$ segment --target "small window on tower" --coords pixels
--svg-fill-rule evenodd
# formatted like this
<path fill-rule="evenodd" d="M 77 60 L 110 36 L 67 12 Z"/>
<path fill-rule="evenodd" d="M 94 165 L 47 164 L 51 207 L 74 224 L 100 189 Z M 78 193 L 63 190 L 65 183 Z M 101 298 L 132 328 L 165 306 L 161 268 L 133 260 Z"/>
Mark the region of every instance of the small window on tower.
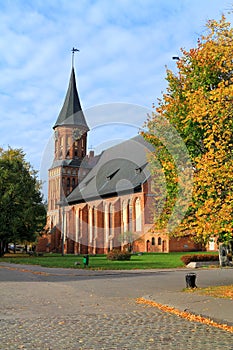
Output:
<path fill-rule="evenodd" d="M 75 141 L 74 146 L 74 156 L 77 157 L 78 157 L 78 143 L 79 142 Z"/>
<path fill-rule="evenodd" d="M 59 152 L 58 151 L 58 141 L 56 139 L 55 144 L 55 153 Z"/>

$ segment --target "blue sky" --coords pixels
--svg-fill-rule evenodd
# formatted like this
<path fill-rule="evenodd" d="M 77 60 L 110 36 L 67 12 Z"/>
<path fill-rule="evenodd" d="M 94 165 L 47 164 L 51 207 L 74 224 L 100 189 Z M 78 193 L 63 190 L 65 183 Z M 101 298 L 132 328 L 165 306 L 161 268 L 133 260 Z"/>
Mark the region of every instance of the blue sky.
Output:
<path fill-rule="evenodd" d="M 47 173 L 47 163 L 44 159 L 51 141 L 52 129 L 63 103 L 71 70 L 71 49 L 76 46 L 80 51 L 75 57 L 75 66 L 80 98 L 91 131 L 88 145 L 98 150 L 112 140 L 126 138 L 137 133 L 137 129 L 143 126 L 147 113 L 166 88 L 166 66 L 175 71 L 176 63 L 171 56 L 180 55 L 180 48 L 189 49 L 196 46 L 197 40 L 205 31 L 205 24 L 208 19 L 218 19 L 232 7 L 230 0 L 81 0 L 0 0 L 0 113 L 1 117 L 0 138 L 0 146 L 5 148 L 9 145 L 12 147 L 23 148 L 27 159 L 37 170 Z M 130 113 L 125 113 L 125 109 L 130 109 Z M 232 15 L 228 15 L 228 19 L 232 20 Z M 121 108 L 124 112 L 120 113 Z"/>

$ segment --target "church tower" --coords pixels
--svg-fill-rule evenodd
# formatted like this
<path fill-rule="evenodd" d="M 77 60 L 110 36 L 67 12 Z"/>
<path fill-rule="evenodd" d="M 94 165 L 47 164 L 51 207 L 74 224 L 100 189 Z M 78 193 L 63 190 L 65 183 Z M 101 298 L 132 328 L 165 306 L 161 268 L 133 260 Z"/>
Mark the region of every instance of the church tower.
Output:
<path fill-rule="evenodd" d="M 65 98 L 64 103 L 53 128 L 54 130 L 54 157 L 52 165 L 49 170 L 48 183 L 48 218 L 50 222 L 49 225 L 51 229 L 59 222 L 59 210 L 58 203 L 64 200 L 67 195 L 77 186 L 80 181 L 80 178 L 83 176 L 81 166 L 87 152 L 87 133 L 89 130 L 81 105 L 77 89 L 74 67 L 72 63 L 72 68 L 67 92 Z"/>

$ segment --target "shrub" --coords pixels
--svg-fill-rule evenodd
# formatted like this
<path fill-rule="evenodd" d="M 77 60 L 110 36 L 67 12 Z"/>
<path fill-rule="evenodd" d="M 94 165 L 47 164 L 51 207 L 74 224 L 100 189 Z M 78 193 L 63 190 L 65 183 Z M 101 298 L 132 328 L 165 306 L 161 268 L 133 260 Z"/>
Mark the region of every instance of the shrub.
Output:
<path fill-rule="evenodd" d="M 207 261 L 219 261 L 219 257 L 218 255 L 204 254 L 198 254 L 194 255 L 185 255 L 181 257 L 182 262 L 186 265 L 190 263 L 190 262 Z"/>
<path fill-rule="evenodd" d="M 114 249 L 115 250 L 110 251 L 107 255 L 107 259 L 110 260 L 114 260 L 118 261 L 129 260 L 131 259 L 131 254 L 130 252 L 122 251 Z"/>

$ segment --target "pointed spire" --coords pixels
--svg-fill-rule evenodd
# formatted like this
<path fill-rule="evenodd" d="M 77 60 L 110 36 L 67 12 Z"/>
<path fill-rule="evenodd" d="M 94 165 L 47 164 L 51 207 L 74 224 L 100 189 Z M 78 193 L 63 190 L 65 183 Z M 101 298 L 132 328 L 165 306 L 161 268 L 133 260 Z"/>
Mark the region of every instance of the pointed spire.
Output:
<path fill-rule="evenodd" d="M 66 125 L 72 126 L 81 127 L 85 132 L 89 130 L 88 126 L 86 122 L 85 117 L 82 110 L 78 94 L 76 84 L 75 74 L 73 66 L 72 67 L 71 74 L 68 88 L 63 106 L 60 112 L 56 122 L 53 128 L 55 129 L 57 126 Z"/>

